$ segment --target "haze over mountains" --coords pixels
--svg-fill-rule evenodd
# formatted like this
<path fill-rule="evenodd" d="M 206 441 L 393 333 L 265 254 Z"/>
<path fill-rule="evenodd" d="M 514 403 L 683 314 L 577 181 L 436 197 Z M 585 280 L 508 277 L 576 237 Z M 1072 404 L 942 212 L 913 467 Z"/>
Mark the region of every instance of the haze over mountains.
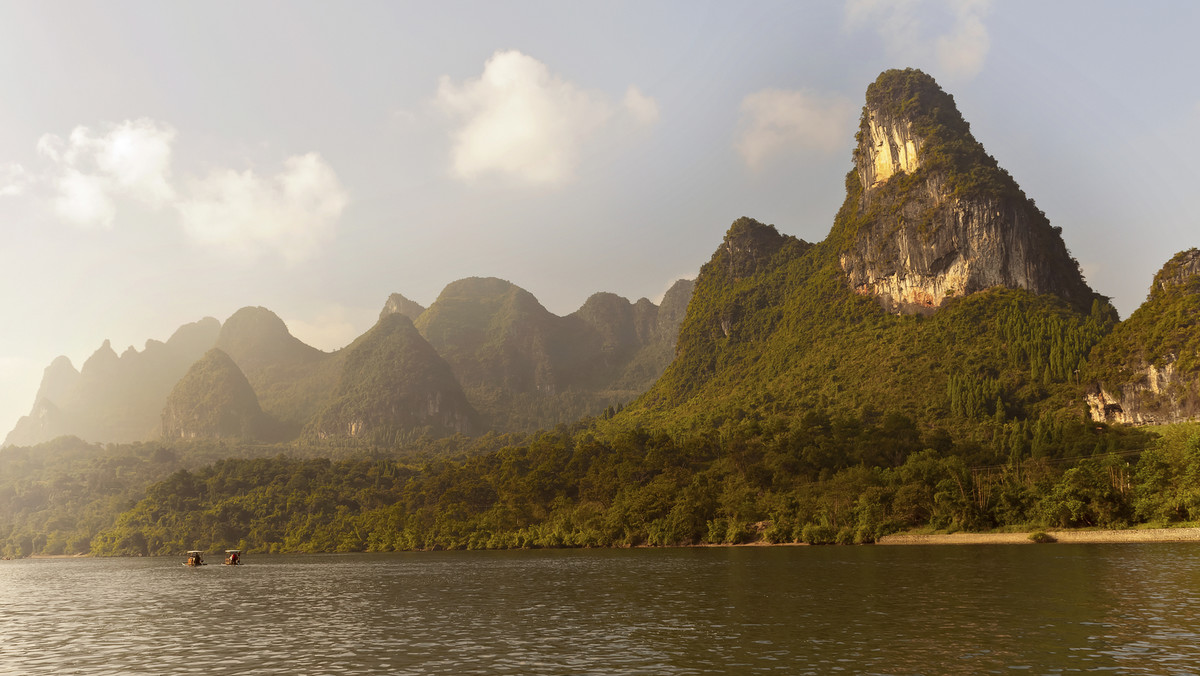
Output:
<path fill-rule="evenodd" d="M 8 435 L 4 445 L 31 445 L 69 434 L 97 442 L 124 442 L 165 438 L 230 438 L 265 441 L 341 437 L 387 441 L 417 435 L 478 434 L 488 430 L 527 431 L 603 412 L 606 407 L 623 404 L 649 387 L 673 356 L 674 339 L 691 293 L 691 281 L 680 280 L 666 293 L 661 307 L 643 298 L 635 304 L 613 294 L 596 293 L 576 312 L 563 318 L 550 313 L 529 293 L 502 279 L 470 278 L 450 284 L 428 310 L 396 293 L 387 300 L 376 326 L 343 349 L 327 354 L 293 337 L 282 320 L 264 307 L 245 307 L 221 323 L 211 317 L 181 328 L 166 344 L 150 340 L 142 352 L 131 349 L 118 358 L 107 342 L 77 371 L 64 356 L 48 366 L 32 410 Z"/>

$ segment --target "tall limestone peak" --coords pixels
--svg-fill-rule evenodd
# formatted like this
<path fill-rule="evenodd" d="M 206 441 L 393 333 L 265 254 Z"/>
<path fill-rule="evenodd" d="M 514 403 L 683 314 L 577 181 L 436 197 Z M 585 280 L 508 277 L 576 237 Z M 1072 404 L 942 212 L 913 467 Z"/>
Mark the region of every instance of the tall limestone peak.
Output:
<path fill-rule="evenodd" d="M 933 79 L 917 69 L 886 71 L 868 87 L 854 154 L 855 168 L 847 178 L 848 195 L 832 235 L 840 248 L 840 263 L 857 293 L 877 297 L 886 308 L 906 313 L 935 311 L 949 298 L 995 287 L 1022 288 L 1039 294 L 1053 293 L 1086 312 L 1097 297 L 1085 282 L 1057 229 L 972 135 L 952 96 L 941 90 Z"/>
<path fill-rule="evenodd" d="M 271 311 L 263 307 L 243 307 L 227 319 L 218 336 L 216 345 L 232 357 L 244 371 L 250 372 L 265 363 L 302 361 L 319 359 L 324 353 L 292 336 L 283 320 Z"/>
<path fill-rule="evenodd" d="M 130 346 L 119 357 L 108 340 L 85 361 L 78 373 L 66 357 L 59 357 L 46 369 L 31 414 L 21 419 L 8 438 L 9 443 L 31 444 L 46 441 L 56 436 L 68 434 L 96 442 L 117 443 L 153 439 L 160 433 L 160 417 L 164 403 L 172 388 L 194 362 L 212 347 L 220 328 L 219 322 L 211 317 L 179 327 L 166 342 L 148 339 L 142 352 Z"/>
<path fill-rule="evenodd" d="M 686 313 L 695 285 L 695 280 L 689 279 L 679 279 L 666 291 L 659 306 L 659 322 L 662 327 L 677 331 Z"/>
<path fill-rule="evenodd" d="M 811 250 L 813 245 L 803 240 L 779 233 L 774 225 L 765 225 L 751 218 L 741 217 L 732 224 L 722 242 L 709 261 L 701 267 L 693 288 L 696 295 L 709 299 L 723 295 L 727 290 L 743 285 L 754 285 L 753 281 Z M 728 338 L 737 333 L 736 327 L 746 310 L 740 299 L 728 295 L 723 304 L 711 305 L 696 314 L 689 313 L 681 326 L 681 334 L 699 329 L 715 338 L 720 337 Z"/>
<path fill-rule="evenodd" d="M 221 329 L 221 323 L 213 317 L 205 317 L 198 321 L 182 325 L 176 330 L 166 342 L 166 346 L 175 352 L 194 353 L 203 354 L 215 344 Z"/>
<path fill-rule="evenodd" d="M 81 374 L 84 378 L 100 378 L 107 377 L 117 369 L 120 358 L 113 348 L 109 339 L 105 339 L 103 343 L 84 363 L 80 370 Z"/>
<path fill-rule="evenodd" d="M 387 300 L 380 314 L 379 320 L 390 314 L 401 314 L 415 322 L 420 315 L 425 311 L 425 308 L 419 304 L 398 293 L 392 293 Z"/>
<path fill-rule="evenodd" d="M 639 340 L 635 316 L 635 307 L 625 298 L 610 292 L 599 292 L 590 296 L 580 308 L 572 316 L 577 317 L 598 333 L 601 339 L 601 350 L 608 353 L 637 348 Z"/>
<path fill-rule="evenodd" d="M 229 356 L 219 349 L 213 348 L 194 364 L 172 389 L 162 413 L 162 437 L 169 439 L 215 438 L 261 439 L 269 427 L 268 421 L 247 378 Z"/>

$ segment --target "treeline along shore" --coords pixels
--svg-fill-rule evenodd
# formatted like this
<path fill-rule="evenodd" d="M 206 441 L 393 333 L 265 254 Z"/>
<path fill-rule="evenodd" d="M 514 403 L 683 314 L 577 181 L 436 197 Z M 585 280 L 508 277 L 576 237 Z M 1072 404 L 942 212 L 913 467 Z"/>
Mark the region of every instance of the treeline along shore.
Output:
<path fill-rule="evenodd" d="M 282 553 L 564 547 L 606 547 L 744 544 L 921 543 L 1020 541 L 1022 533 L 988 531 L 1050 531 L 1058 542 L 1188 539 L 1200 512 L 1200 424 L 1179 424 L 1155 430 L 1085 428 L 1083 439 L 1114 449 L 1085 456 L 1024 458 L 1000 465 L 975 465 L 958 449 L 929 449 L 942 435 L 924 435 L 901 419 L 833 420 L 811 415 L 789 427 L 753 424 L 741 435 L 675 437 L 635 430 L 598 438 L 597 429 L 583 424 L 521 439 L 499 437 L 472 441 L 468 451 L 440 442 L 419 455 L 392 458 L 368 449 L 346 449 L 343 458 L 289 456 L 276 447 L 124 445 L 103 447 L 72 440 L 0 453 L 0 501 L 5 529 L 0 535 L 6 557 L 40 554 L 173 555 L 192 549 Z M 902 460 L 893 466 L 866 465 L 883 447 Z M 221 458 L 185 468 L 188 458 Z M 1158 532 L 1140 527 L 1183 526 Z M 913 530 L 951 535 L 905 535 Z"/>

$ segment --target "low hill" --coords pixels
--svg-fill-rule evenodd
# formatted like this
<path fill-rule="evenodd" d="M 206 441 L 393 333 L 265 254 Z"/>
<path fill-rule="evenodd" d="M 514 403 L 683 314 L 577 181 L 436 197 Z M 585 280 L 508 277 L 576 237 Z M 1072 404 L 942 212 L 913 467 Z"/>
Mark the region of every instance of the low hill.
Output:
<path fill-rule="evenodd" d="M 205 438 L 254 440 L 269 439 L 278 435 L 278 426 L 265 415 L 248 380 L 231 358 L 220 349 L 214 348 L 196 362 L 176 385 L 168 398 L 162 414 L 162 435 L 164 439 L 188 439 Z"/>
<path fill-rule="evenodd" d="M 426 435 L 474 434 L 480 431 L 478 415 L 471 406 L 447 364 L 418 332 L 408 317 L 400 313 L 391 313 L 383 316 L 375 326 L 343 351 L 340 381 L 329 403 L 308 426 L 308 433 L 319 438 L 344 437 L 372 440 L 377 443 L 392 445 L 408 437 Z"/>

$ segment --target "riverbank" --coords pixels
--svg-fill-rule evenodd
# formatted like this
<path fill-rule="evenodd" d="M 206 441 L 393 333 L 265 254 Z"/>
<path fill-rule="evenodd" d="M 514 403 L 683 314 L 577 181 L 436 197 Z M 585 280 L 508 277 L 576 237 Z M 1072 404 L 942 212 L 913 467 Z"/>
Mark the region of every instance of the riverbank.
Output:
<path fill-rule="evenodd" d="M 1043 531 L 1058 543 L 1128 543 L 1200 541 L 1200 528 L 1183 528 L 1130 529 L 1120 530 L 1059 530 Z M 1029 533 L 954 533 L 950 534 L 892 534 L 879 539 L 878 545 L 964 545 L 987 544 L 1034 544 Z"/>

